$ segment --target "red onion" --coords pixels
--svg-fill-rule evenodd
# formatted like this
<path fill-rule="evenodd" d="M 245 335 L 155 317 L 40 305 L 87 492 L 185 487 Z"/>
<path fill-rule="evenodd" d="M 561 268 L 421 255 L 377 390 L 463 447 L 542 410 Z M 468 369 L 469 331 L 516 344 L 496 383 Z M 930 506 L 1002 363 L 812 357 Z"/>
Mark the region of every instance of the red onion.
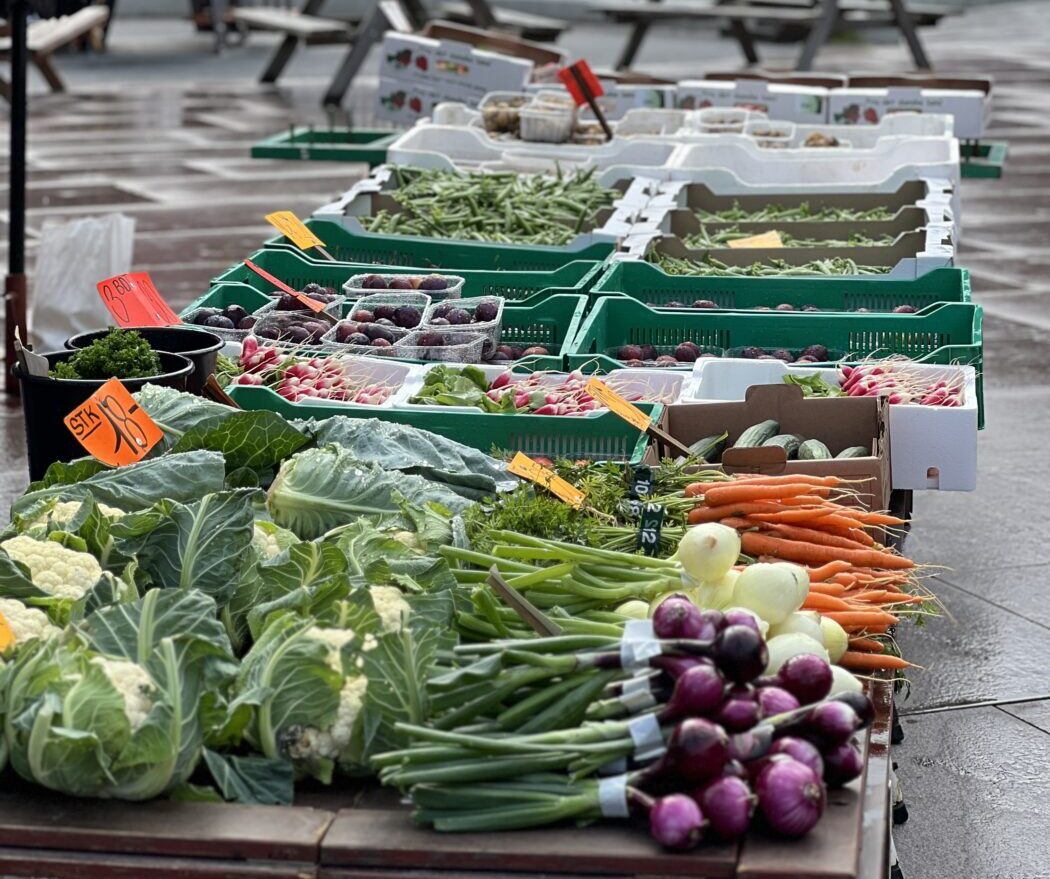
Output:
<path fill-rule="evenodd" d="M 673 770 L 688 782 L 701 783 L 720 774 L 729 756 L 729 739 L 724 729 L 711 721 L 700 718 L 691 718 L 681 722 L 676 726 L 669 742 L 666 755 Z"/>
<path fill-rule="evenodd" d="M 776 833 L 789 837 L 801 837 L 810 831 L 820 819 L 824 809 L 826 797 L 824 787 L 819 777 L 807 766 L 791 758 L 773 760 L 764 768 L 759 776 L 756 787 L 760 809 L 770 828 Z"/>
<path fill-rule="evenodd" d="M 649 813 L 651 835 L 664 847 L 679 850 L 693 849 L 700 842 L 705 825 L 704 818 L 700 808 L 693 799 L 683 794 L 671 794 L 657 800 L 652 806 Z"/>
<path fill-rule="evenodd" d="M 678 657 L 665 654 L 653 657 L 650 664 L 653 668 L 658 668 L 666 672 L 676 680 L 691 668 L 700 666 L 715 668 L 713 660 L 703 657 L 692 656 Z"/>
<path fill-rule="evenodd" d="M 847 741 L 825 752 L 823 757 L 824 769 L 822 775 L 828 787 L 839 787 L 859 777 L 864 772 L 864 764 L 859 751 L 851 742 Z"/>
<path fill-rule="evenodd" d="M 756 632 L 761 633 L 761 631 L 757 620 L 753 614 L 745 610 L 739 609 L 731 609 L 725 612 L 724 617 L 726 624 L 731 625 L 742 625 L 751 628 Z"/>
<path fill-rule="evenodd" d="M 768 652 L 764 641 L 757 631 L 742 625 L 731 625 L 722 631 L 716 644 L 715 660 L 720 669 L 727 678 L 736 683 L 747 683 L 760 676 L 768 661 Z"/>
<path fill-rule="evenodd" d="M 802 733 L 805 737 L 814 739 L 823 747 L 832 747 L 847 741 L 854 732 L 861 727 L 861 723 L 855 711 L 844 702 L 831 700 L 814 707 L 807 719 L 806 728 Z"/>
<path fill-rule="evenodd" d="M 693 796 L 700 804 L 703 813 L 714 832 L 723 840 L 730 841 L 740 838 L 747 831 L 754 809 L 755 799 L 747 783 L 738 777 L 724 775 L 710 783 Z"/>
<path fill-rule="evenodd" d="M 830 665 L 821 657 L 811 654 L 800 654 L 790 658 L 782 665 L 776 676 L 779 681 L 779 686 L 793 695 L 803 705 L 819 701 L 827 696 L 830 691 L 833 679 Z"/>
<path fill-rule="evenodd" d="M 677 677 L 673 692 L 665 707 L 660 713 L 660 721 L 673 720 L 680 717 L 690 717 L 705 716 L 715 709 L 723 702 L 725 690 L 725 681 L 713 664 L 693 666 Z"/>
<path fill-rule="evenodd" d="M 747 780 L 749 777 L 747 769 L 738 759 L 729 759 L 726 763 L 723 769 L 723 775 L 736 777 Z"/>
<path fill-rule="evenodd" d="M 867 727 L 873 722 L 875 713 L 873 704 L 869 697 L 862 693 L 854 692 L 844 692 L 833 697 L 835 701 L 840 701 L 846 703 L 854 710 L 861 722 L 862 727 Z"/>
<path fill-rule="evenodd" d="M 675 594 L 662 601 L 653 613 L 652 620 L 654 633 L 661 639 L 701 639 L 708 627 L 704 625 L 700 610 L 687 597 Z"/>
<path fill-rule="evenodd" d="M 791 693 L 779 687 L 769 686 L 757 690 L 757 701 L 761 711 L 761 717 L 765 718 L 791 711 L 799 708 L 799 702 Z"/>
<path fill-rule="evenodd" d="M 722 612 L 712 609 L 706 609 L 701 611 L 701 615 L 704 620 L 714 628 L 714 635 L 722 631 L 729 623 L 728 619 Z"/>
<path fill-rule="evenodd" d="M 757 702 L 748 694 L 735 694 L 728 697 L 712 718 L 729 732 L 738 733 L 750 729 L 761 719 L 761 710 Z"/>
<path fill-rule="evenodd" d="M 812 743 L 796 737 L 786 736 L 775 741 L 767 753 L 771 755 L 785 755 L 809 767 L 820 779 L 824 774 L 825 766 L 820 752 Z"/>

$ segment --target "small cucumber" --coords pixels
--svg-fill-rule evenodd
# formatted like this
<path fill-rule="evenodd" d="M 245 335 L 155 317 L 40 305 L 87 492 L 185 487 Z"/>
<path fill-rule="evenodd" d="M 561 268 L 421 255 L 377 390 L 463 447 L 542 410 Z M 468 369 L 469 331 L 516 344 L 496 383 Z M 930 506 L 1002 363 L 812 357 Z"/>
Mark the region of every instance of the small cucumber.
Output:
<path fill-rule="evenodd" d="M 777 446 L 784 448 L 787 459 L 791 459 L 795 457 L 803 440 L 802 436 L 790 434 L 779 434 L 774 436 L 762 443 L 762 447 Z"/>
<path fill-rule="evenodd" d="M 804 441 L 799 447 L 798 452 L 798 460 L 821 460 L 830 459 L 833 457 L 830 451 L 825 444 L 818 440 L 814 439 Z"/>
<path fill-rule="evenodd" d="M 870 457 L 871 453 L 869 449 L 863 446 L 855 446 L 844 449 L 834 457 L 841 459 L 846 458 L 851 458 Z"/>
<path fill-rule="evenodd" d="M 709 436 L 692 443 L 688 447 L 691 453 L 701 458 L 708 463 L 713 463 L 718 462 L 720 458 L 728 437 L 728 433 L 724 432 L 722 434 Z"/>
<path fill-rule="evenodd" d="M 767 420 L 745 429 L 734 444 L 734 448 L 752 448 L 761 446 L 764 442 L 777 434 L 779 429 L 779 423 L 774 420 Z"/>

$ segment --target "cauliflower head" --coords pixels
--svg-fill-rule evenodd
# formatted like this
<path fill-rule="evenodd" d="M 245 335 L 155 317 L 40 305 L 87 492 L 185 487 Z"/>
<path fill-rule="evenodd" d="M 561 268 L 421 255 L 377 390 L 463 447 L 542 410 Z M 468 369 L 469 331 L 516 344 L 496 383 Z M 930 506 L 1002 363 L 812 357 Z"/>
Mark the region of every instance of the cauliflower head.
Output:
<path fill-rule="evenodd" d="M 102 670 L 113 685 L 124 697 L 124 708 L 132 733 L 136 732 L 145 722 L 154 704 L 155 683 L 147 670 L 136 663 L 123 659 L 118 659 L 101 656 L 96 656 L 90 661 Z"/>
<path fill-rule="evenodd" d="M 0 613 L 13 634 L 15 645 L 34 639 L 47 640 L 60 634 L 61 629 L 53 625 L 45 613 L 39 609 L 28 607 L 18 600 L 11 598 L 0 598 Z"/>
<path fill-rule="evenodd" d="M 329 649 L 327 664 L 336 671 L 342 672 L 341 649 L 354 638 L 354 632 L 348 629 L 328 628 L 314 626 L 307 630 L 306 637 L 325 643 Z"/>
<path fill-rule="evenodd" d="M 380 619 L 383 634 L 401 630 L 403 617 L 407 616 L 411 608 L 405 600 L 401 590 L 393 586 L 374 586 L 369 588 L 375 610 Z"/>
<path fill-rule="evenodd" d="M 57 597 L 80 599 L 102 577 L 102 570 L 98 561 L 90 554 L 69 549 L 54 541 L 48 540 L 38 540 L 25 535 L 20 535 L 1 542 L 0 547 L 14 560 L 28 566 L 33 584 L 42 591 Z"/>
<path fill-rule="evenodd" d="M 52 508 L 42 513 L 32 522 L 30 526 L 46 526 L 49 521 L 53 524 L 62 525 L 70 522 L 83 505 L 83 501 L 77 500 L 75 501 L 57 501 Z M 119 518 L 125 515 L 125 511 L 97 501 L 96 506 L 103 516 L 109 519 Z"/>
<path fill-rule="evenodd" d="M 363 707 L 365 694 L 367 689 L 367 678 L 360 676 L 351 676 L 346 679 L 340 693 L 340 700 L 336 719 L 330 727 L 322 729 L 310 726 L 299 728 L 289 740 L 287 753 L 292 760 L 301 761 L 319 758 L 335 760 L 350 745 L 354 724 Z"/>
<path fill-rule="evenodd" d="M 298 541 L 294 534 L 286 529 L 281 528 L 268 521 L 263 520 L 254 522 L 252 542 L 252 548 L 260 560 L 266 561 L 275 557 L 281 552 Z"/>

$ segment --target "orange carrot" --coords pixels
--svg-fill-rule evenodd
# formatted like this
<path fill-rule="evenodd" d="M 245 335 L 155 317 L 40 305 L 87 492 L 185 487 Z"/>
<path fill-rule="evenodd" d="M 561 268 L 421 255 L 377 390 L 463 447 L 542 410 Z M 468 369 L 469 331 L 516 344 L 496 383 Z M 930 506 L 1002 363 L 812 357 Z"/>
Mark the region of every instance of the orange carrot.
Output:
<path fill-rule="evenodd" d="M 856 517 L 866 525 L 895 526 L 900 526 L 908 523 L 902 519 L 882 513 L 858 510 Z"/>
<path fill-rule="evenodd" d="M 806 484 L 814 486 L 837 487 L 842 481 L 838 476 L 819 476 L 803 474 L 792 474 L 776 476 L 760 475 L 740 475 L 736 476 L 736 482 L 750 485 L 765 484 L 769 485 Z"/>
<path fill-rule="evenodd" d="M 839 598 L 810 590 L 801 608 L 808 610 L 829 611 L 848 612 L 852 610 L 852 606 L 847 602 Z"/>
<path fill-rule="evenodd" d="M 839 559 L 866 567 L 881 567 L 899 569 L 914 567 L 914 562 L 902 556 L 871 550 L 852 550 L 821 546 L 778 538 L 756 532 L 745 532 L 741 537 L 743 552 L 749 555 L 771 555 L 785 560 L 810 564 L 827 562 Z"/>
<path fill-rule="evenodd" d="M 809 506 L 782 510 L 772 512 L 758 511 L 747 515 L 759 521 L 790 524 L 798 522 L 809 523 L 814 523 L 823 518 L 832 515 L 829 511 L 818 507 Z"/>
<path fill-rule="evenodd" d="M 843 626 L 850 625 L 864 626 L 868 624 L 877 625 L 891 625 L 897 623 L 898 618 L 881 610 L 852 610 L 848 611 L 828 611 L 823 614 Z"/>
<path fill-rule="evenodd" d="M 859 637 L 849 639 L 849 649 L 852 650 L 870 653 L 883 653 L 885 649 L 884 645 L 880 642 L 873 639 Z"/>
<path fill-rule="evenodd" d="M 691 510 L 687 518 L 689 524 L 693 525 L 708 522 L 717 522 L 728 517 L 737 517 L 759 512 L 768 512 L 776 508 L 772 505 L 767 503 L 746 503 L 742 504 L 729 504 L 715 507 L 707 506 L 698 506 Z"/>
<path fill-rule="evenodd" d="M 848 650 L 839 659 L 839 664 L 848 669 L 855 670 L 894 670 L 911 668 L 912 664 L 901 658 L 890 654 L 875 654 Z"/>
<path fill-rule="evenodd" d="M 815 487 L 804 483 L 769 486 L 765 485 L 745 485 L 733 483 L 723 483 L 721 484 L 712 484 L 704 494 L 705 503 L 711 506 L 767 500 L 811 494 L 826 497 L 831 489 Z"/>
<path fill-rule="evenodd" d="M 840 528 L 847 530 L 863 528 L 863 524 L 850 515 L 840 512 L 832 512 L 829 514 L 821 517 L 819 525 L 823 528 L 835 529 Z"/>
<path fill-rule="evenodd" d="M 841 595 L 847 591 L 846 587 L 839 584 L 827 582 L 810 582 L 810 594 L 818 593 L 823 595 L 836 596 Z"/>
<path fill-rule="evenodd" d="M 831 579 L 831 581 L 849 588 L 855 585 L 857 581 L 855 576 L 851 573 L 844 573 L 835 574 Z"/>
<path fill-rule="evenodd" d="M 811 583 L 824 581 L 838 573 L 842 573 L 850 570 L 852 566 L 849 562 L 836 559 L 817 567 L 811 567 L 807 568 Z"/>
<path fill-rule="evenodd" d="M 764 522 L 765 527 L 788 539 L 797 540 L 829 546 L 835 546 L 850 549 L 865 549 L 866 545 L 851 539 L 826 532 L 815 527 L 792 526 L 788 524 Z M 813 524 L 818 525 L 819 521 Z"/>

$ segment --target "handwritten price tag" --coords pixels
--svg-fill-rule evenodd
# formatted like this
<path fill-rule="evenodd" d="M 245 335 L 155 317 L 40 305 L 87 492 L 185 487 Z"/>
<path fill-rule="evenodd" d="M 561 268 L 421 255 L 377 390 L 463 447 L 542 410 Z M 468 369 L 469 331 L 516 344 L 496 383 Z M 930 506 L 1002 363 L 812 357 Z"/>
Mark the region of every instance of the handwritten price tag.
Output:
<path fill-rule="evenodd" d="M 291 211 L 279 211 L 266 215 L 265 219 L 279 231 L 288 238 L 298 247 L 304 250 L 315 247 L 323 246 L 324 242 L 314 233 Z"/>
<path fill-rule="evenodd" d="M 647 431 L 650 427 L 652 422 L 650 417 L 605 384 L 596 378 L 591 378 L 586 387 L 586 392 L 611 411 L 630 424 L 640 430 Z"/>
<path fill-rule="evenodd" d="M 117 378 L 109 380 L 64 419 L 65 425 L 90 455 L 111 466 L 124 466 L 141 460 L 164 437 L 162 432 Z"/>
<path fill-rule="evenodd" d="M 121 327 L 148 326 L 169 326 L 181 323 L 180 319 L 161 297 L 147 272 L 123 274 L 98 282 L 97 289 L 104 304 L 116 322 Z"/>
<path fill-rule="evenodd" d="M 293 296 L 311 310 L 316 313 L 322 312 L 327 305 L 310 298 L 299 291 L 295 290 L 265 270 L 258 266 L 250 260 L 244 259 L 244 265 L 279 290 Z"/>
<path fill-rule="evenodd" d="M 785 247 L 778 231 L 770 231 L 761 234 L 745 238 L 730 240 L 727 245 L 732 249 L 767 248 L 781 248 Z"/>
<path fill-rule="evenodd" d="M 582 506 L 585 500 L 585 494 L 562 478 L 558 477 L 555 473 L 519 451 L 515 456 L 508 467 L 509 471 L 514 474 L 540 485 L 571 506 L 578 508 Z"/>
<path fill-rule="evenodd" d="M 0 614 L 0 654 L 15 644 L 16 638 L 11 628 L 3 614 Z"/>

